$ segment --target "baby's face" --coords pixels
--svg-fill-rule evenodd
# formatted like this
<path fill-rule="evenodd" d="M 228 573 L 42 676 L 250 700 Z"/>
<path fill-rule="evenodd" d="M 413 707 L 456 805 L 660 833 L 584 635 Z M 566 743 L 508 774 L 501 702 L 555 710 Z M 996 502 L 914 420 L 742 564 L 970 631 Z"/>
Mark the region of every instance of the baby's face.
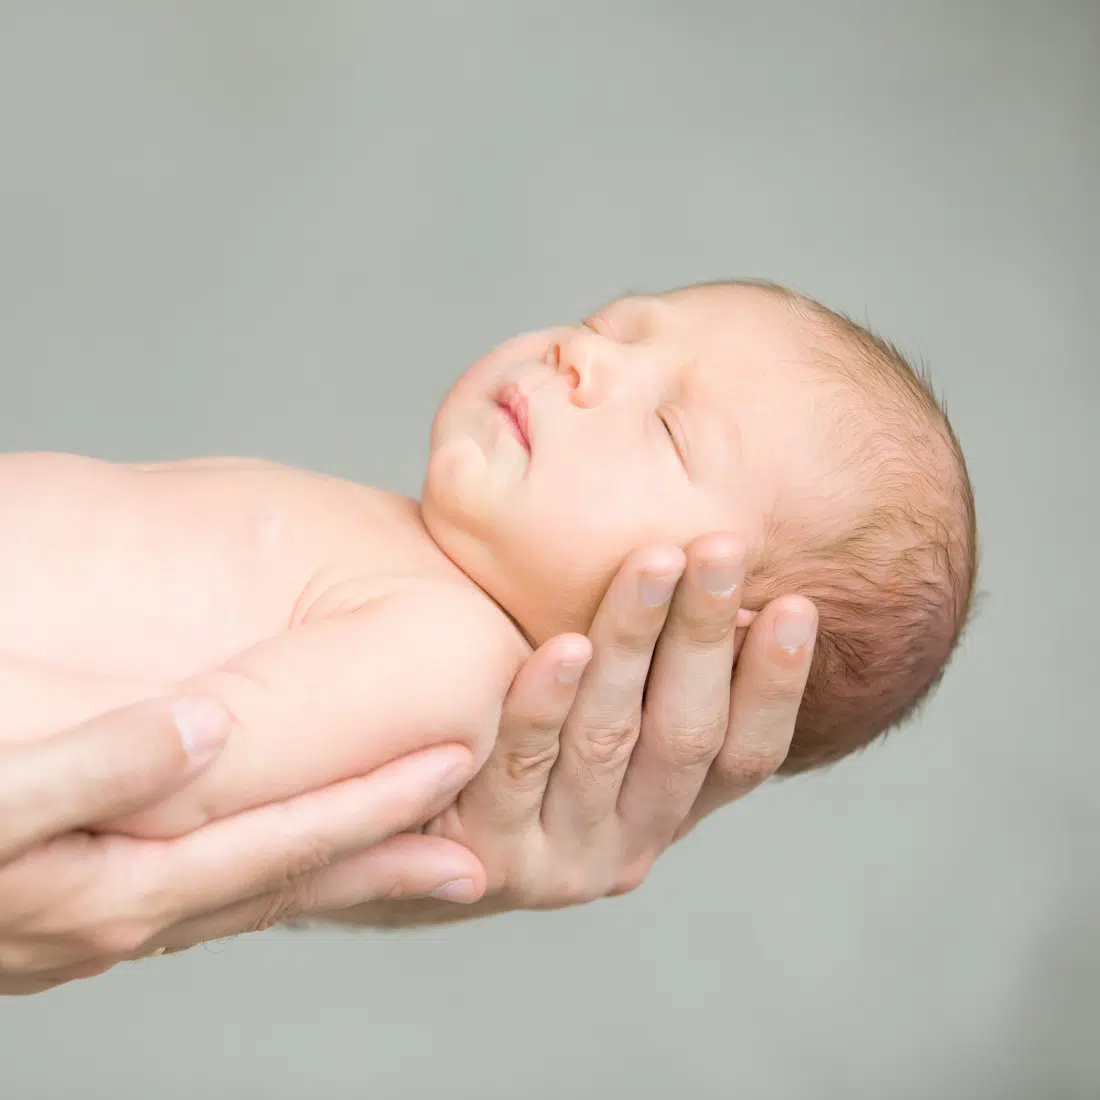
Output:
<path fill-rule="evenodd" d="M 752 551 L 777 509 L 804 508 L 821 442 L 814 402 L 821 391 L 807 384 L 799 366 L 807 357 L 805 338 L 786 304 L 756 287 L 716 286 L 618 300 L 580 324 L 525 334 L 501 345 L 469 369 L 447 395 L 435 418 L 422 510 L 430 533 L 452 559 L 511 614 L 536 644 L 565 629 L 586 632 L 605 588 L 631 549 L 660 540 L 683 544 L 711 530 L 733 531 Z"/>

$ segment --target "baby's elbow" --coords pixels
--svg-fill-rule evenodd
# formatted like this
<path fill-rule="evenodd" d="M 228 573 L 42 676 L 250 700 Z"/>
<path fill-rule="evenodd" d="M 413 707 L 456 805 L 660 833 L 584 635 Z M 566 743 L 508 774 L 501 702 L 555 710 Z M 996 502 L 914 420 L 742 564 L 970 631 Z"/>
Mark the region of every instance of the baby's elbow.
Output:
<path fill-rule="evenodd" d="M 477 698 L 476 693 L 465 692 L 463 698 L 440 699 L 441 708 L 447 708 L 436 728 L 435 742 L 463 745 L 473 756 L 475 769 L 480 769 L 488 758 L 497 738 L 501 716 L 501 699 Z"/>
<path fill-rule="evenodd" d="M 502 713 L 502 700 L 497 699 L 484 707 L 476 722 L 471 726 L 471 736 L 468 743 L 478 769 L 486 762 L 499 736 Z"/>

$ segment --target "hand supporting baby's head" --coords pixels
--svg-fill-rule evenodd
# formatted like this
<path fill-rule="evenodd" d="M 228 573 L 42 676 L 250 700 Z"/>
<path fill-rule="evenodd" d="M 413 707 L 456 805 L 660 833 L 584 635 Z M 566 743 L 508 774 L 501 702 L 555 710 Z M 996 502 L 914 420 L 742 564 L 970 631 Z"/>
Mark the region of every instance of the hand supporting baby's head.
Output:
<path fill-rule="evenodd" d="M 660 296 L 621 299 L 579 325 L 524 335 L 502 345 L 464 374 L 437 413 L 422 508 L 428 528 L 440 546 L 518 622 L 534 643 L 566 630 L 586 631 L 604 589 L 626 555 L 637 546 L 663 540 L 683 544 L 705 531 L 732 530 L 750 550 L 743 605 L 754 609 L 781 592 L 803 593 L 819 605 L 820 627 L 814 666 L 786 771 L 795 771 L 837 760 L 903 718 L 939 678 L 966 619 L 977 565 L 973 502 L 961 452 L 935 396 L 894 349 L 817 303 L 779 287 L 738 283 L 694 287 Z"/>

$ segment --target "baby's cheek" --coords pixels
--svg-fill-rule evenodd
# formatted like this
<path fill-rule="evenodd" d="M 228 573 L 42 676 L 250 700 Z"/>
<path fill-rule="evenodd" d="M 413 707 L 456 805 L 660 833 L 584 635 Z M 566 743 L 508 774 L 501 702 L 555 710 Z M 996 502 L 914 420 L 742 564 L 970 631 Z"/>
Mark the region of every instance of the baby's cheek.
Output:
<path fill-rule="evenodd" d="M 484 398 L 489 396 L 506 382 L 521 374 L 529 373 L 532 365 L 543 361 L 552 342 L 552 334 L 546 331 L 539 331 L 519 335 L 498 346 L 466 369 L 456 381 L 451 392 L 454 397 L 467 400 L 474 396 Z"/>

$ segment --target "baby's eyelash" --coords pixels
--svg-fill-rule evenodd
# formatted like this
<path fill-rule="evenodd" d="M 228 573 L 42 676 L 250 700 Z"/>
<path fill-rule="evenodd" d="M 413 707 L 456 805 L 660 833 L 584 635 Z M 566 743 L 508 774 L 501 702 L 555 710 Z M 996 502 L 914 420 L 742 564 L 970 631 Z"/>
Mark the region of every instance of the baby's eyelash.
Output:
<path fill-rule="evenodd" d="M 682 466 L 686 469 L 686 464 L 685 457 L 681 450 L 679 443 L 664 413 L 658 412 L 658 418 L 665 430 L 677 456 Z"/>

